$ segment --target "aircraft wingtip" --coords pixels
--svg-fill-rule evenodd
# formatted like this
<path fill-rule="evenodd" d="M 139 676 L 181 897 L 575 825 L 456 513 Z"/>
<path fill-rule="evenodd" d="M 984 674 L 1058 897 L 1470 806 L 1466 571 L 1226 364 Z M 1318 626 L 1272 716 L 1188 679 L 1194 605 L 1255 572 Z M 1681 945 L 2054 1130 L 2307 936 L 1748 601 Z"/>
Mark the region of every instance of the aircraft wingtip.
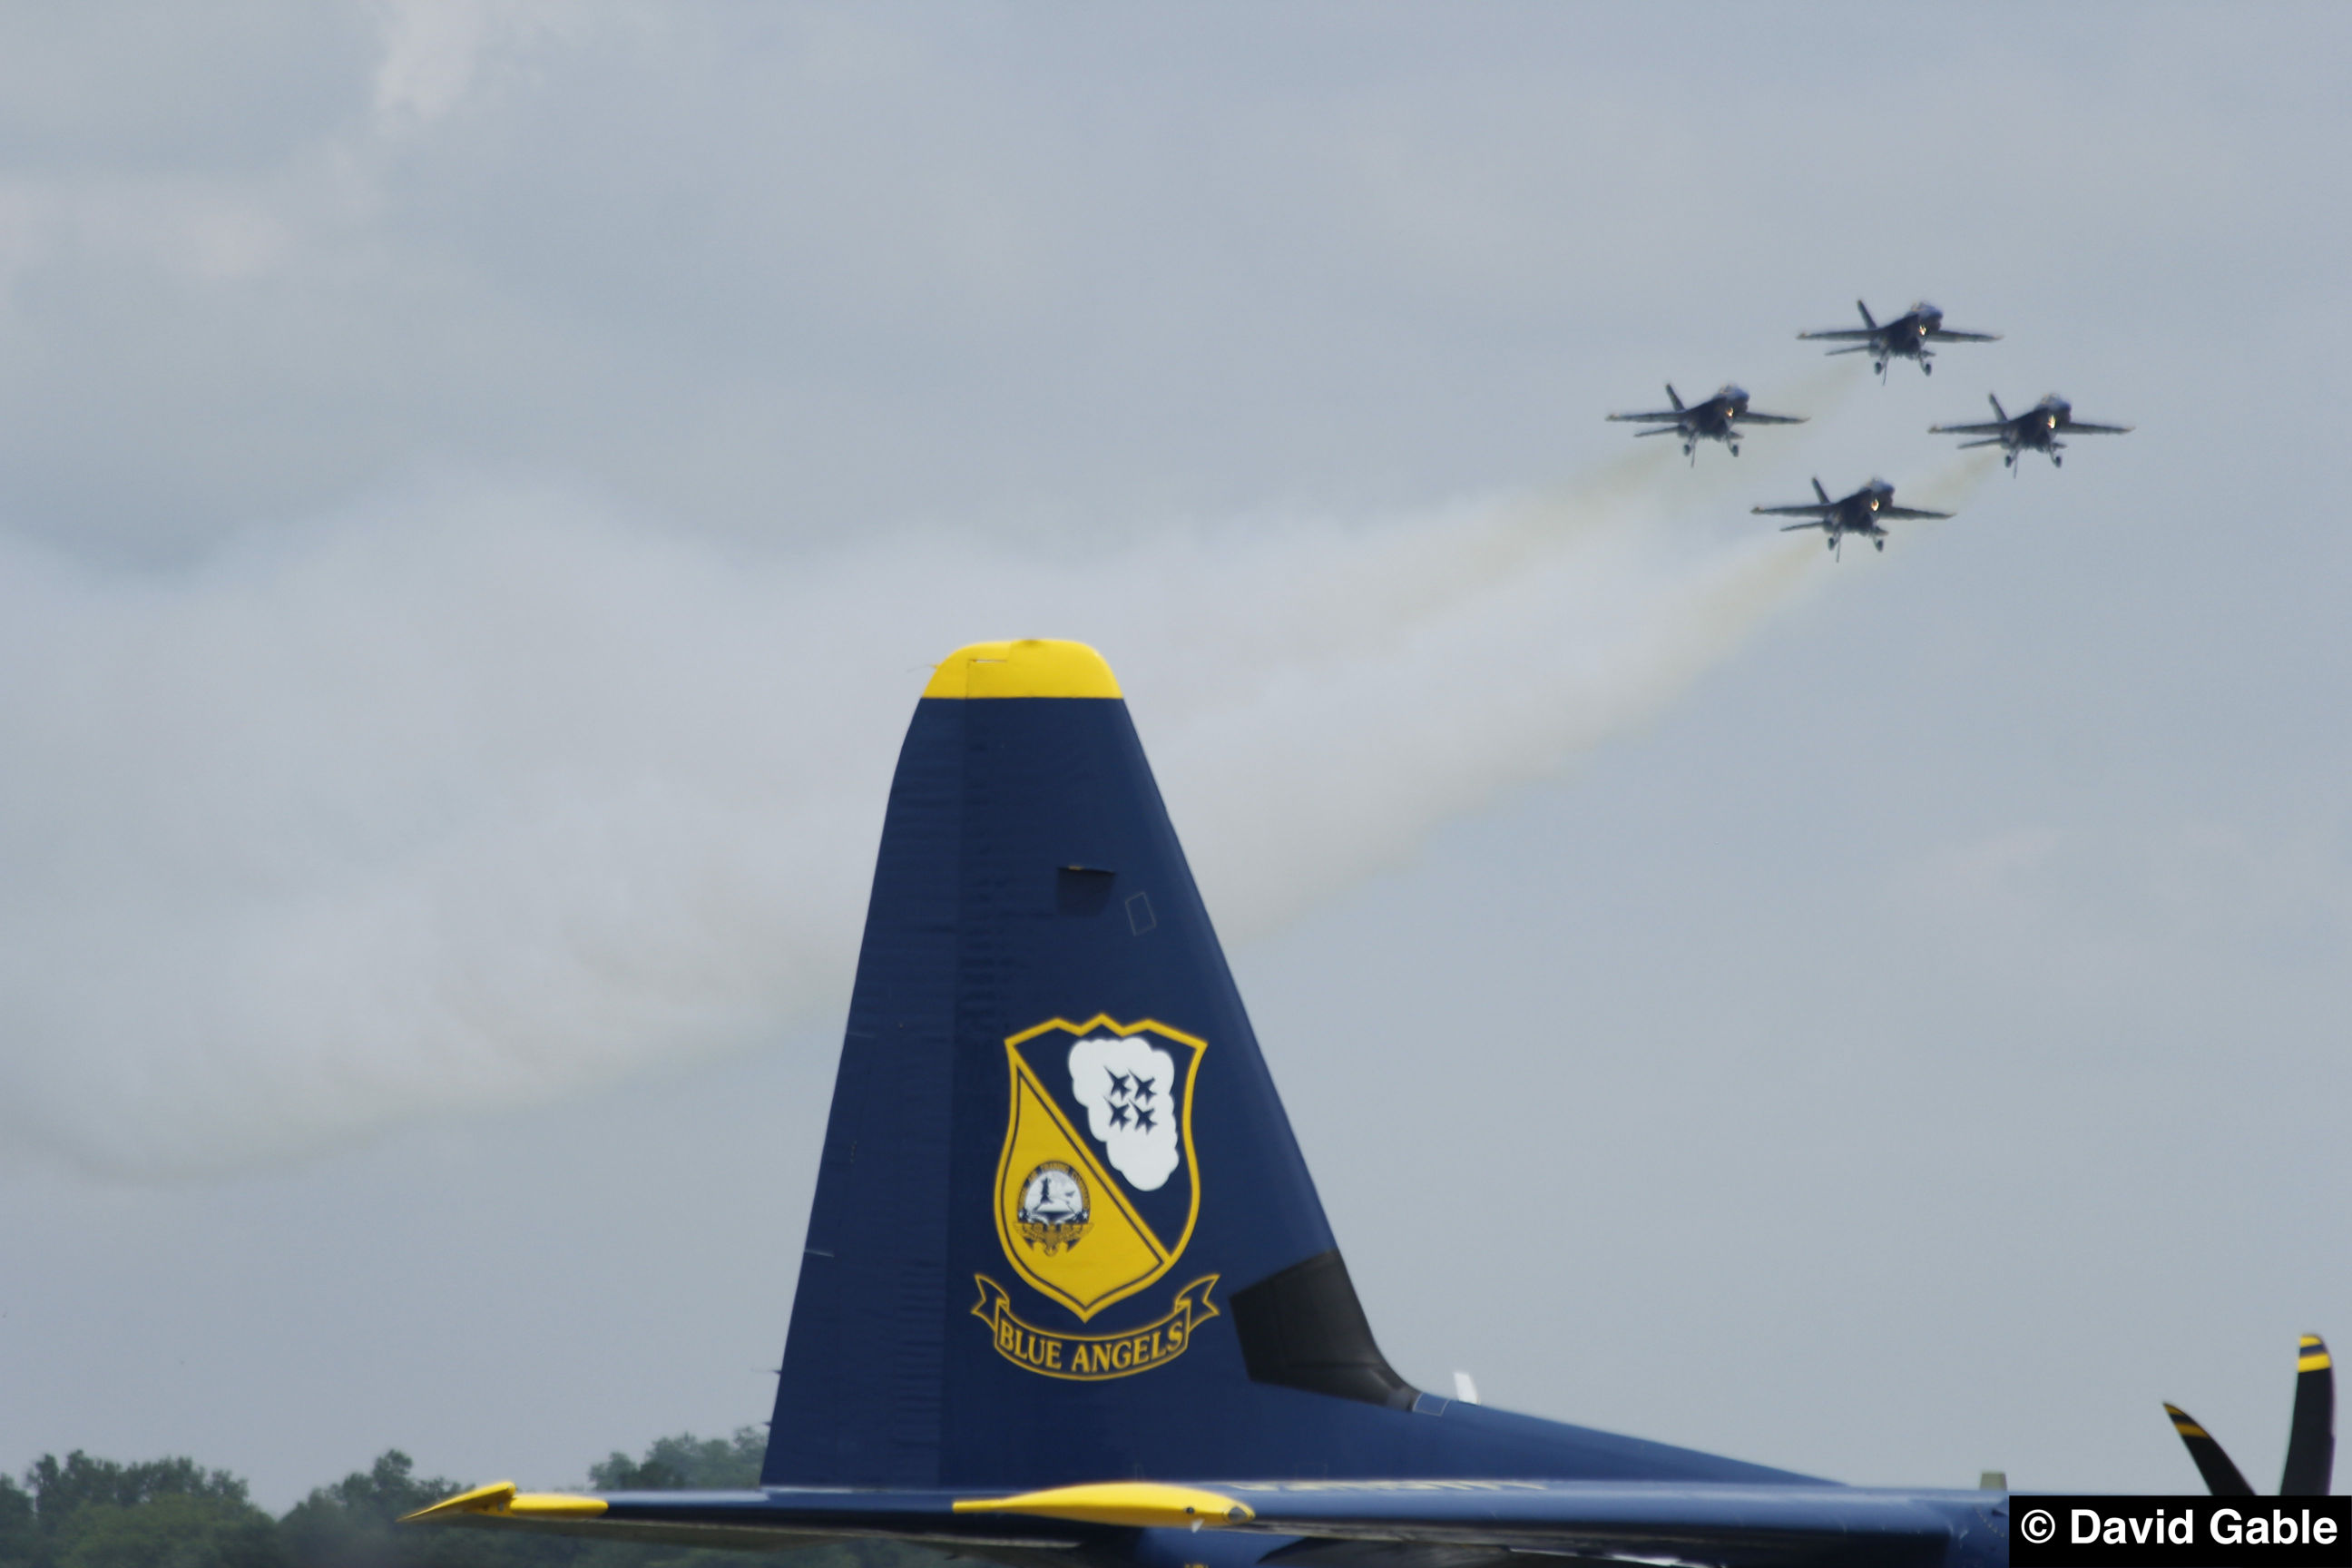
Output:
<path fill-rule="evenodd" d="M 468 1515 L 521 1519 L 542 1518 L 584 1518 L 604 1515 L 609 1505 L 601 1498 L 575 1494 L 523 1494 L 511 1480 L 492 1483 L 461 1492 L 401 1517 L 400 1523 L 444 1521 Z"/>
<path fill-rule="evenodd" d="M 517 1485 L 510 1480 L 491 1483 L 466 1490 L 401 1516 L 398 1522 L 408 1523 L 457 1514 L 504 1512 L 517 1494 Z"/>

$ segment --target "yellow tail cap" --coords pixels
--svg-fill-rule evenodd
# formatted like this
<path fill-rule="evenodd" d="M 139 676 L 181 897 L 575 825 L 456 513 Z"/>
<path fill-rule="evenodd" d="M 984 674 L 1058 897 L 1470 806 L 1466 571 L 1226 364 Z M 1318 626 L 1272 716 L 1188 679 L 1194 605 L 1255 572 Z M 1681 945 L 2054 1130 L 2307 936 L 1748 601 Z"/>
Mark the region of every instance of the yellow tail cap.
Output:
<path fill-rule="evenodd" d="M 1122 694 L 1109 665 L 1096 649 L 1081 642 L 1055 639 L 1024 639 L 971 644 L 957 650 L 939 665 L 922 694 L 926 698 L 976 699 L 1037 698 L 1079 698 L 1118 699 Z"/>

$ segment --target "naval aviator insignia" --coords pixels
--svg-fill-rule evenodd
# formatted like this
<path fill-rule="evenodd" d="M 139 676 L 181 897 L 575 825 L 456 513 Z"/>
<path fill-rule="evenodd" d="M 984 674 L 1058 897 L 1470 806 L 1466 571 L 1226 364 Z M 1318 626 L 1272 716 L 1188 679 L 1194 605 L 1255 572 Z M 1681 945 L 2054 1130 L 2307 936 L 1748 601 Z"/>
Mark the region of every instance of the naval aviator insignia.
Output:
<path fill-rule="evenodd" d="M 1008 1037 L 1007 1124 L 992 1205 L 1003 1257 L 1022 1281 L 1083 1323 L 1160 1280 L 1184 1254 L 1199 1218 L 1201 1186 L 1192 1134 L 1193 1088 L 1206 1043 L 1149 1018 L 1130 1025 L 1099 1015 L 1080 1024 L 1058 1017 Z M 1167 1309 L 1136 1329 L 1075 1335 L 1017 1318 L 1008 1288 L 981 1275 L 982 1298 L 973 1313 L 990 1323 L 998 1350 L 1020 1364 L 1052 1376 L 1125 1376 L 1170 1361 L 1188 1344 L 1191 1325 L 1220 1314 L 1209 1300 L 1210 1275 L 1184 1287 Z"/>

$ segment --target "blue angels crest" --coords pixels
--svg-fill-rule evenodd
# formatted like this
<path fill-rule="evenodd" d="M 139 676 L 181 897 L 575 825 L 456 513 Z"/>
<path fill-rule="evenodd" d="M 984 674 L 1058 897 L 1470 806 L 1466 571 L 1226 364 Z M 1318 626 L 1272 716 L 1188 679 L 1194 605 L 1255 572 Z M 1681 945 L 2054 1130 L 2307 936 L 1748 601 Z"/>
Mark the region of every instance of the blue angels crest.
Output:
<path fill-rule="evenodd" d="M 1192 1133 L 1192 1089 L 1205 1042 L 1149 1019 L 1127 1025 L 1100 1015 L 1081 1024 L 1057 1018 L 1007 1038 L 1009 1096 L 1006 1133 L 994 1193 L 996 1228 L 1007 1260 L 1024 1280 L 1084 1321 L 1160 1279 L 1181 1258 L 1198 1220 L 1200 1184 Z"/>

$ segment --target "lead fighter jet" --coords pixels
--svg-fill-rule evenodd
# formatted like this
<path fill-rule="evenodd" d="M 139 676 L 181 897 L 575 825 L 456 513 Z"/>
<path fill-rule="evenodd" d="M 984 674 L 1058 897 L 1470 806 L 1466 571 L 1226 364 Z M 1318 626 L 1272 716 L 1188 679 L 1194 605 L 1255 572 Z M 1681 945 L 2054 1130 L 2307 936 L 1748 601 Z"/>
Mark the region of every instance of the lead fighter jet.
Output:
<path fill-rule="evenodd" d="M 1825 545 L 1840 555 L 1843 534 L 1853 531 L 1865 537 L 1882 552 L 1885 544 L 1885 521 L 1946 519 L 1955 515 L 1948 512 L 1893 506 L 1894 486 L 1882 479 L 1875 479 L 1842 499 L 1832 500 L 1817 477 L 1813 481 L 1818 503 L 1772 507 L 1756 506 L 1750 510 L 1756 514 L 1802 517 L 1810 521 L 1785 525 L 1782 532 L 1819 527 L 1826 531 Z"/>
<path fill-rule="evenodd" d="M 1931 426 L 1928 433 L 1977 436 L 1984 438 L 1961 442 L 1961 449 L 1999 444 L 2004 449 L 2003 464 L 2014 469 L 2019 458 L 2026 450 L 2039 450 L 2048 455 L 2054 467 L 2063 465 L 2063 442 L 2057 438 L 2063 433 L 2127 434 L 2131 427 L 2074 421 L 2067 400 L 2053 392 L 2032 408 L 2015 416 L 2007 415 L 1996 396 L 1989 395 L 1997 421 L 1973 424 Z"/>
<path fill-rule="evenodd" d="M 1856 301 L 1864 327 L 1801 331 L 1799 339 L 1845 342 L 1852 346 L 1829 350 L 1831 354 L 1869 352 L 1873 355 L 1874 371 L 1884 378 L 1892 359 L 1908 357 L 1919 362 L 1923 374 L 1932 374 L 1930 342 L 1980 342 L 1998 341 L 2000 334 L 1958 331 L 1944 329 L 1942 310 L 1926 301 L 1916 302 L 1903 316 L 1883 323 L 1874 321 L 1863 300 Z"/>
<path fill-rule="evenodd" d="M 1701 438 L 1724 441 L 1734 457 L 1738 456 L 1741 425 L 1787 425 L 1806 422 L 1804 417 L 1751 412 L 1748 393 L 1736 384 L 1727 383 L 1714 395 L 1696 405 L 1685 405 L 1669 382 L 1664 387 L 1674 406 L 1668 410 L 1636 413 L 1612 413 L 1605 417 L 1611 421 L 1653 424 L 1659 427 L 1635 433 L 1639 437 L 1671 434 L 1680 436 L 1685 455 L 1695 462 L 1695 447 Z"/>

